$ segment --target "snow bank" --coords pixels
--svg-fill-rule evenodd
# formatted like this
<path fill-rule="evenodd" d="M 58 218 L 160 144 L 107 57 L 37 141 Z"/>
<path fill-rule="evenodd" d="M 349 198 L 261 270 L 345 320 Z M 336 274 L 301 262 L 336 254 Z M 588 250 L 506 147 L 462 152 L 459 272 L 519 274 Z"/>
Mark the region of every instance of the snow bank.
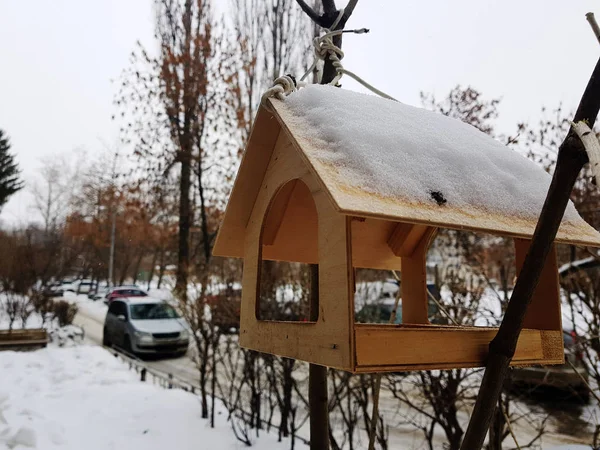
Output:
<path fill-rule="evenodd" d="M 295 128 L 307 138 L 323 144 L 319 146 L 319 159 L 338 168 L 340 175 L 352 186 L 384 197 L 433 204 L 445 200 L 447 205 L 458 209 L 468 206 L 499 214 L 534 219 L 538 217 L 552 178 L 536 164 L 471 126 L 460 121 L 433 112 L 377 97 L 328 86 L 310 85 L 286 97 L 284 105 L 300 123 Z M 579 218 L 571 202 L 564 217 L 570 220 Z"/>
<path fill-rule="evenodd" d="M 202 419 L 198 397 L 180 390 L 165 390 L 148 383 L 139 382 L 137 375 L 106 351 L 98 347 L 79 346 L 68 348 L 50 348 L 28 353 L 0 352 L 0 370 L 2 382 L 0 386 L 0 450 L 12 448 L 27 448 L 75 450 L 127 449 L 132 450 L 198 449 L 205 448 L 213 450 L 245 448 L 232 434 L 223 409 L 219 407 L 218 426 L 214 429 L 209 428 L 208 422 Z M 264 450 L 289 448 L 289 443 L 277 444 L 274 436 L 262 436 L 256 446 Z"/>

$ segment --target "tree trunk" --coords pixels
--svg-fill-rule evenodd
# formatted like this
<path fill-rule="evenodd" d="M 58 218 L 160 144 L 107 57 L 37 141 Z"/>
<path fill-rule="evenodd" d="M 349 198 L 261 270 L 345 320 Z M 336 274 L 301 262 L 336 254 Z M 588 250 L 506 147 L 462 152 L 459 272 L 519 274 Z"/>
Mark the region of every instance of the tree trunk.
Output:
<path fill-rule="evenodd" d="M 138 276 L 141 263 L 142 260 L 144 255 L 143 251 L 141 251 L 137 259 L 134 267 L 133 276 L 133 283 L 134 285 L 137 281 Z"/>
<path fill-rule="evenodd" d="M 191 182 L 191 151 L 187 148 L 182 148 L 183 155 L 181 159 L 181 170 L 179 188 L 180 193 L 179 210 L 178 260 L 176 279 L 176 285 L 175 289 L 176 293 L 183 301 L 187 300 L 187 288 L 189 264 L 189 238 L 191 222 L 190 196 Z"/>
<path fill-rule="evenodd" d="M 150 270 L 148 277 L 147 284 L 147 290 L 150 290 L 151 286 L 151 283 L 153 279 L 155 270 L 155 266 L 157 261 L 158 249 L 154 249 Z"/>
<path fill-rule="evenodd" d="M 316 364 L 309 364 L 309 400 L 310 422 L 310 450 L 325 450 L 329 449 L 328 397 L 327 380 L 327 368 Z M 311 321 L 315 321 L 318 319 L 319 305 L 319 266 L 315 264 L 310 264 L 311 274 L 310 317 Z"/>
<path fill-rule="evenodd" d="M 215 419 L 216 389 L 217 367 L 216 355 L 218 346 L 219 338 L 217 331 L 213 331 L 213 340 L 211 360 L 211 412 L 210 416 L 211 428 L 215 428 Z"/>
<path fill-rule="evenodd" d="M 203 343 L 204 349 L 204 353 L 203 357 L 199 360 L 200 368 L 200 378 L 201 400 L 201 416 L 204 420 L 209 417 L 208 404 L 207 399 L 208 395 L 207 388 L 207 368 L 208 348 L 210 345 L 207 340 Z"/>
<path fill-rule="evenodd" d="M 160 252 L 159 267 L 159 271 L 157 285 L 157 289 L 160 289 L 162 284 L 163 279 L 165 270 L 165 260 L 164 262 L 165 256 L 165 250 L 163 247 Z"/>
<path fill-rule="evenodd" d="M 502 445 L 504 426 L 504 417 L 502 411 L 502 404 L 500 399 L 496 408 L 494 415 L 493 421 L 490 428 L 489 435 L 488 446 L 488 450 L 502 450 Z"/>

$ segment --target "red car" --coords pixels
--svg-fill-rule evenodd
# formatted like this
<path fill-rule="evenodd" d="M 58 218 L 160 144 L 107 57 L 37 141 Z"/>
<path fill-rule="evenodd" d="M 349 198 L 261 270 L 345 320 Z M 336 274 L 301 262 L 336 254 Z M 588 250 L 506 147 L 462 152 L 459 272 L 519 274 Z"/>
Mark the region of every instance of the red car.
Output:
<path fill-rule="evenodd" d="M 109 304 L 113 300 L 117 298 L 130 297 L 145 297 L 149 295 L 146 292 L 138 288 L 132 287 L 115 287 L 108 291 L 106 295 L 106 303 Z"/>

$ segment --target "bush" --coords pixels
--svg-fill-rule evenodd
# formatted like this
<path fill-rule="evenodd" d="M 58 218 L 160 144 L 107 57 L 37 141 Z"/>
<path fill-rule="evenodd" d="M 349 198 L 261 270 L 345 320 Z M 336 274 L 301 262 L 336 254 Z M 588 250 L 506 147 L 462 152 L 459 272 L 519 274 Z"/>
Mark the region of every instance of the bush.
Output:
<path fill-rule="evenodd" d="M 63 327 L 72 324 L 75 317 L 78 311 L 78 309 L 76 305 L 63 300 L 54 302 L 53 310 L 54 316 L 58 321 L 59 326 Z"/>
<path fill-rule="evenodd" d="M 52 319 L 54 315 L 54 303 L 53 299 L 46 297 L 42 293 L 34 291 L 30 298 L 31 303 L 35 311 L 41 316 L 42 320 L 42 325 L 45 324 L 48 319 Z"/>

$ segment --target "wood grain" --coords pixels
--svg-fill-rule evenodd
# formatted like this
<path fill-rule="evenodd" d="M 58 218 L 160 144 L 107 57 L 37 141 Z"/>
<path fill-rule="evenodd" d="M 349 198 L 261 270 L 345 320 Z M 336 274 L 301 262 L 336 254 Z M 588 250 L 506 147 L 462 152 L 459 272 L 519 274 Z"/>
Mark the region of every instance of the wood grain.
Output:
<path fill-rule="evenodd" d="M 388 371 L 432 369 L 442 369 L 456 367 L 481 367 L 485 365 L 489 343 L 497 333 L 497 329 L 473 327 L 438 327 L 434 325 L 418 327 L 389 327 L 357 324 L 355 328 L 356 350 L 356 371 Z M 562 342 L 562 334 L 558 331 L 546 331 L 523 329 L 512 365 L 553 364 L 560 364 L 564 363 L 561 348 L 555 348 L 558 341 Z"/>
<path fill-rule="evenodd" d="M 240 344 L 246 348 L 351 371 L 354 366 L 353 339 L 353 272 L 349 248 L 350 236 L 349 218 L 334 209 L 329 198 L 315 178 L 310 175 L 296 152 L 282 134 L 272 156 L 247 227 L 245 246 L 241 314 Z M 259 321 L 256 316 L 261 255 L 261 235 L 266 214 L 271 201 L 282 185 L 296 178 L 307 186 L 316 206 L 318 221 L 319 287 L 319 314 L 317 323 Z M 275 242 L 283 236 L 285 221 L 284 217 Z M 271 246 L 264 246 L 265 252 Z"/>

